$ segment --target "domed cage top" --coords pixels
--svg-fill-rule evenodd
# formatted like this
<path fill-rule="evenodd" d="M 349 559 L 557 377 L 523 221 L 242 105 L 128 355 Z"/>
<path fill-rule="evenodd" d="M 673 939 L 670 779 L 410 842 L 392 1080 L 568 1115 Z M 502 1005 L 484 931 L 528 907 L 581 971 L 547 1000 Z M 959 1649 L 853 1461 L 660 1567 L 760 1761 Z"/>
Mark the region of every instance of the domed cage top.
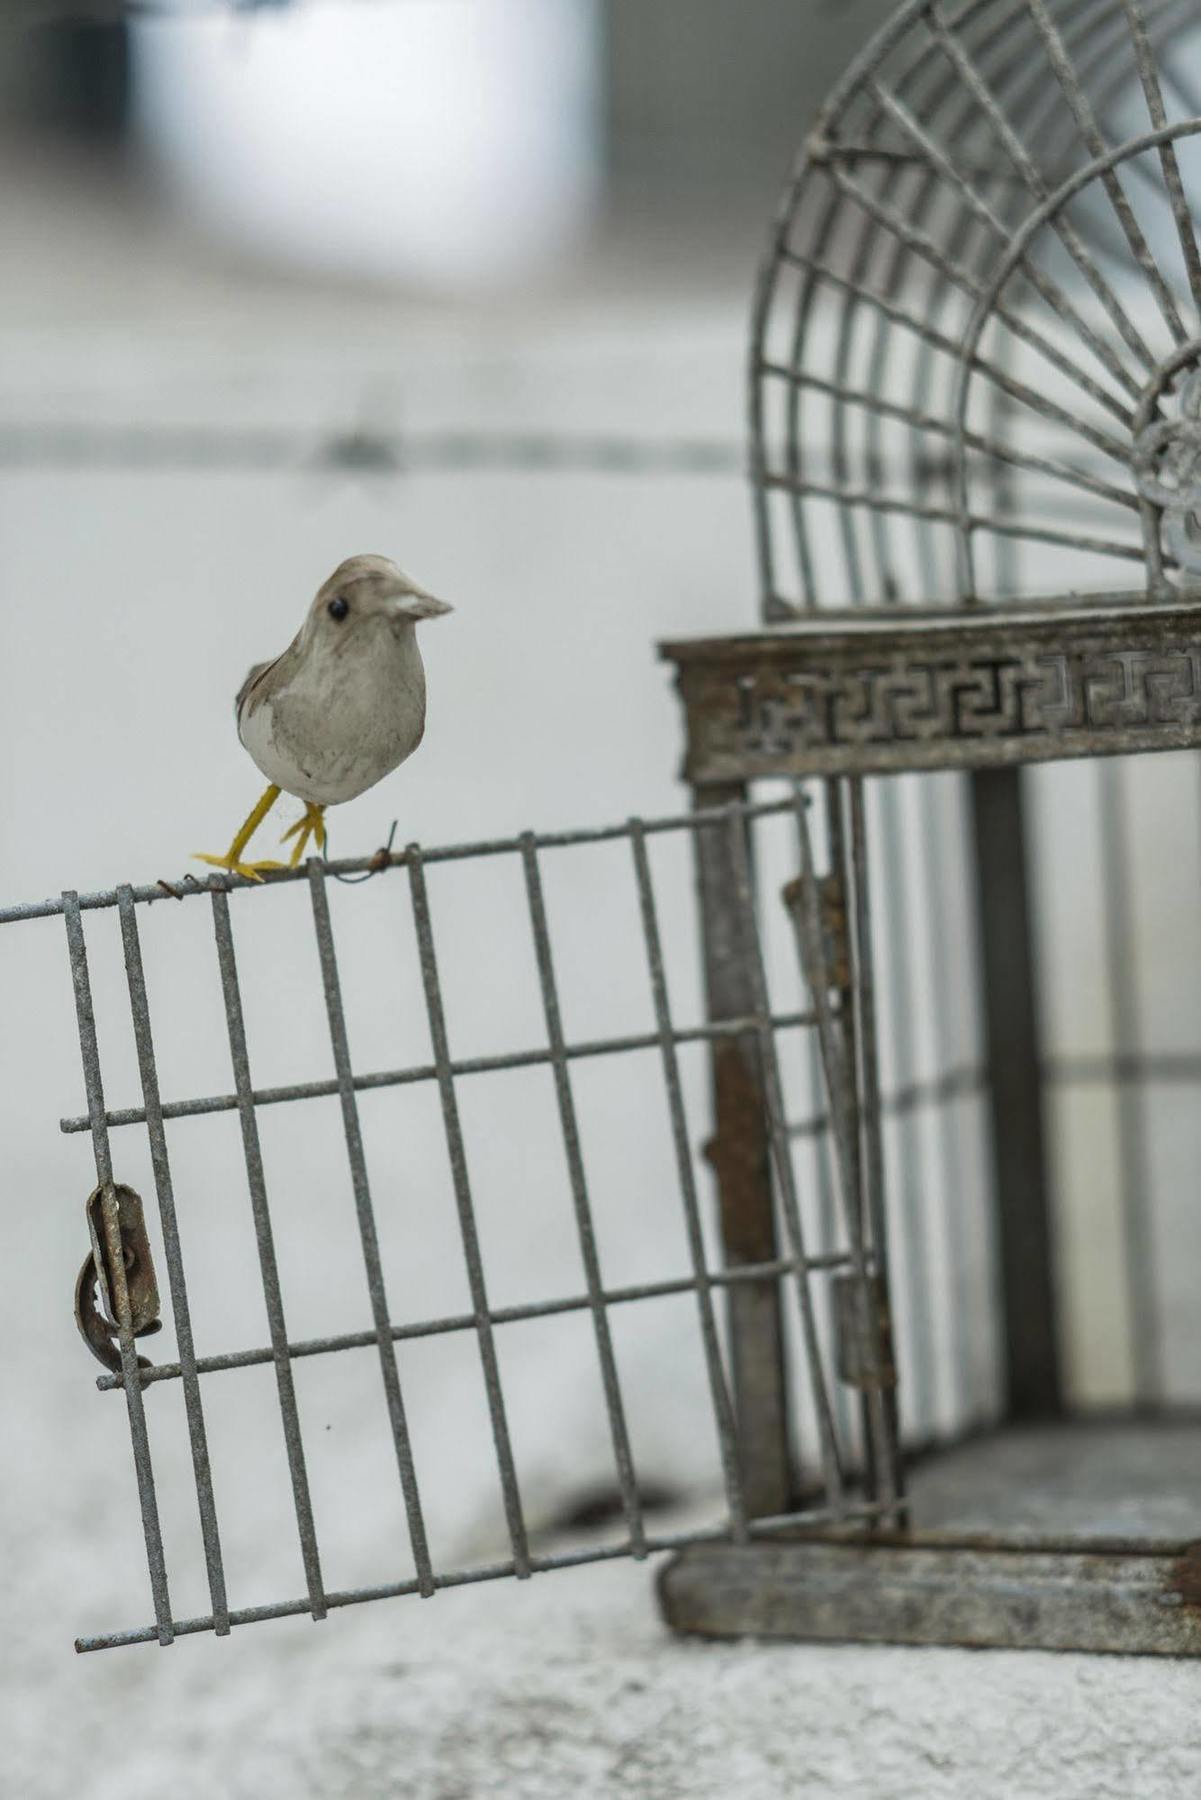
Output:
<path fill-rule="evenodd" d="M 815 122 L 778 213 L 758 292 L 752 336 L 751 437 L 763 618 L 779 622 L 827 605 L 978 604 L 1024 595 L 1117 590 L 1162 600 L 1201 579 L 1196 463 L 1201 443 L 1201 263 L 1189 193 L 1201 171 L 1201 87 L 1196 56 L 1201 20 L 1185 0 L 913 0 L 868 44 Z"/>

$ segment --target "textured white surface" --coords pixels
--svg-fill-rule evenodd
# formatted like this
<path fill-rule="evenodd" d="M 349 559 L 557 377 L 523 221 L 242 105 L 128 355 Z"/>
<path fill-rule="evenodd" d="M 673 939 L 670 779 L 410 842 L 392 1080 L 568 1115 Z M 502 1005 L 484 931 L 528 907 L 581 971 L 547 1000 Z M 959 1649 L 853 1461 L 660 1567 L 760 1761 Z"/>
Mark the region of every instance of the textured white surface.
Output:
<path fill-rule="evenodd" d="M 646 1571 L 616 1566 L 362 1611 L 324 1626 L 259 1626 L 224 1645 L 184 1644 L 169 1653 L 124 1652 L 46 1671 L 59 1702 L 59 1726 L 51 1731 L 41 1684 L 23 1683 L 28 1718 L 7 1755 L 6 1791 L 33 1800 L 58 1800 L 83 1778 L 97 1800 L 163 1791 L 187 1800 L 453 1800 L 562 1800 L 569 1794 L 596 1800 L 783 1800 L 792 1795 L 907 1800 L 1175 1800 L 1201 1783 L 1197 1671 L 1191 1665 L 1026 1654 L 673 1643 L 656 1618 Z"/>

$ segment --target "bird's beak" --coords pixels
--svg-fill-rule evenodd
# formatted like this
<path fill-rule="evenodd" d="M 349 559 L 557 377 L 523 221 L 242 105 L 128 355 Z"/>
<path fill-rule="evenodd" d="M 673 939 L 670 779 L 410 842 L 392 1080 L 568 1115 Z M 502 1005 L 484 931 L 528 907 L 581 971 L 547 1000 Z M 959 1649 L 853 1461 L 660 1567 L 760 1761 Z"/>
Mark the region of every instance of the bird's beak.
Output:
<path fill-rule="evenodd" d="M 396 612 L 399 616 L 415 621 L 429 620 L 450 613 L 453 609 L 451 605 L 422 590 L 410 590 L 396 599 L 393 603 Z"/>

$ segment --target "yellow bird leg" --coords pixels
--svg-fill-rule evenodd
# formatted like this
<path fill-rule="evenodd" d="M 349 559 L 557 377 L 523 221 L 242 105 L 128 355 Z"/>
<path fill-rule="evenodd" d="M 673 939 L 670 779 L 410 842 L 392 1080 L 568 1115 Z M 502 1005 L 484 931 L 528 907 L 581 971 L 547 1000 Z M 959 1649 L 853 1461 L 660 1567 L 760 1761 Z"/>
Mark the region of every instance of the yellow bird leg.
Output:
<path fill-rule="evenodd" d="M 276 784 L 270 784 L 235 836 L 225 856 L 195 853 L 196 858 L 213 866 L 252 880 L 261 880 L 263 872 L 283 868 L 283 864 L 274 860 L 242 862 L 242 852 L 279 797 L 281 790 Z"/>
<path fill-rule="evenodd" d="M 306 801 L 306 811 L 302 818 L 294 823 L 282 836 L 281 842 L 286 842 L 289 838 L 296 837 L 297 842 L 293 849 L 288 865 L 291 869 L 298 867 L 302 859 L 310 837 L 314 837 L 319 851 L 324 851 L 326 838 L 323 816 L 325 807 Z"/>

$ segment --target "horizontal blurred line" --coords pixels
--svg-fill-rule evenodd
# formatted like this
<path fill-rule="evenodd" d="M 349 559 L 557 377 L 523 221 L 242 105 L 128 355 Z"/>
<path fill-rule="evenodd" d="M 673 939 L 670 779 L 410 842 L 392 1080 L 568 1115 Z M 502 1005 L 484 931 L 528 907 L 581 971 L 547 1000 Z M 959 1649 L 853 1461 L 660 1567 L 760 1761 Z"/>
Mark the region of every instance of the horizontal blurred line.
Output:
<path fill-rule="evenodd" d="M 1201 1080 L 1201 1051 L 1046 1058 L 1042 1065 L 1044 1080 L 1057 1086 L 1122 1084 L 1159 1081 L 1184 1084 Z M 885 1117 L 901 1116 L 924 1107 L 974 1095 L 987 1087 L 989 1076 L 985 1066 L 966 1065 L 925 1081 L 918 1081 L 882 1096 L 881 1111 Z M 789 1125 L 789 1135 L 799 1139 L 817 1137 L 830 1130 L 830 1113 L 823 1111 Z"/>
<path fill-rule="evenodd" d="M 940 1076 L 924 1081 L 918 1081 L 884 1095 L 879 1109 L 885 1117 L 904 1115 L 925 1105 L 939 1103 L 974 1094 L 982 1090 L 987 1084 L 987 1071 L 983 1066 L 970 1065 L 948 1071 Z M 816 1137 L 829 1130 L 831 1122 L 829 1113 L 823 1112 L 789 1125 L 789 1134 L 796 1138 Z"/>
<path fill-rule="evenodd" d="M 474 469 L 513 469 L 558 472 L 742 475 L 748 466 L 743 446 L 726 440 L 697 438 L 650 439 L 620 435 L 523 431 L 485 432 L 461 429 L 412 433 L 351 431 L 334 433 L 279 427 L 260 428 L 178 427 L 143 425 L 41 425 L 17 422 L 0 425 L 0 466 L 76 468 L 107 467 L 159 472 L 183 469 L 320 472 L 393 477 L 420 472 Z"/>
<path fill-rule="evenodd" d="M 1045 1059 L 1043 1067 L 1045 1080 L 1059 1084 L 1082 1084 L 1127 1083 L 1143 1080 L 1187 1083 L 1201 1079 L 1201 1051 L 1182 1051 L 1139 1054 L 1118 1054 L 1072 1057 L 1058 1056 Z"/>

